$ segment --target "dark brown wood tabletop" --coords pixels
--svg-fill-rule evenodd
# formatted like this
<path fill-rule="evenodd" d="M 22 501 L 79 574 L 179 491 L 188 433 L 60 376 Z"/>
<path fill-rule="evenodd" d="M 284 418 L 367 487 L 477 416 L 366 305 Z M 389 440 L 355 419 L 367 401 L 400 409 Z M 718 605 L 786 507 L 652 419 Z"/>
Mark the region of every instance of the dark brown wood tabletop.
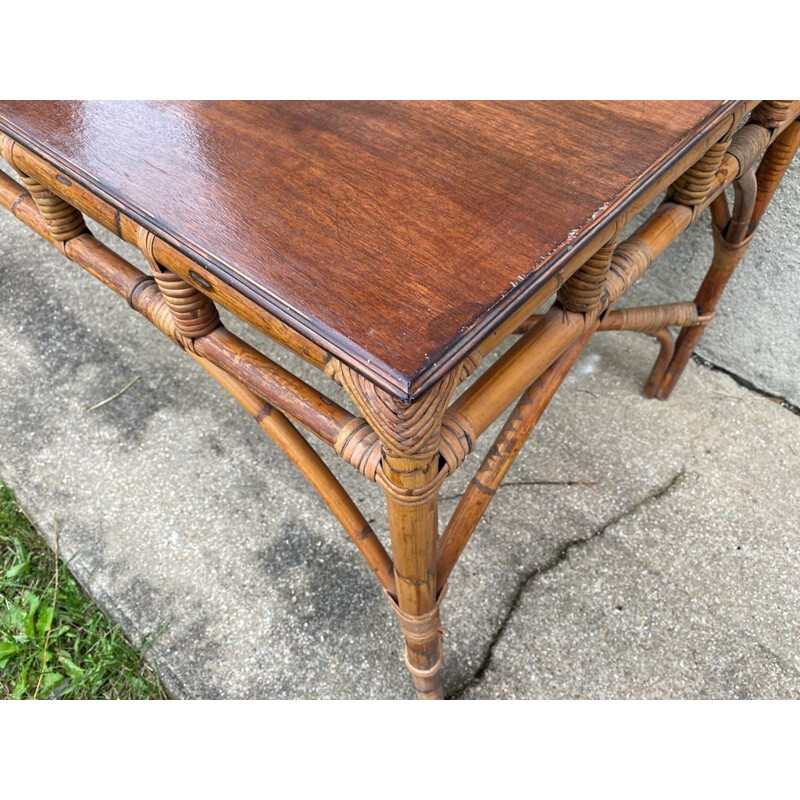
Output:
<path fill-rule="evenodd" d="M 463 355 L 550 276 L 569 251 L 612 218 L 644 186 L 655 181 L 736 105 L 719 101 L 559 102 L 76 102 L 1 101 L 1 129 L 275 315 L 399 395 L 414 392 Z"/>

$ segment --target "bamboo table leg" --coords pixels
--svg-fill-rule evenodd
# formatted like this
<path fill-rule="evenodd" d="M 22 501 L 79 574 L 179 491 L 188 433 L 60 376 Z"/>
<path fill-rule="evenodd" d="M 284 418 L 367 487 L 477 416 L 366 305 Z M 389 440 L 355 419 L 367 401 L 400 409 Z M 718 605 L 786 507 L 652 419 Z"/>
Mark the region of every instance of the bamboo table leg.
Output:
<path fill-rule="evenodd" d="M 344 365 L 332 361 L 331 375 L 341 383 L 379 438 L 381 446 L 381 463 L 375 480 L 385 489 L 397 594 L 390 598 L 406 641 L 406 663 L 420 699 L 441 699 L 443 695 L 440 673 L 442 658 L 439 607 L 444 591 L 437 592 L 438 490 L 446 473 L 440 470 L 440 449 L 442 420 L 457 383 L 457 371 L 452 372 L 414 402 L 399 401 Z"/>
<path fill-rule="evenodd" d="M 698 312 L 708 320 L 704 325 L 683 328 L 677 341 L 674 355 L 661 380 L 655 396 L 667 400 L 695 349 L 733 272 L 744 256 L 765 210 L 800 144 L 800 122 L 796 121 L 788 126 L 768 148 L 756 172 L 750 169 L 741 174 L 735 183 L 735 201 L 731 216 L 717 211 L 713 228 L 714 238 L 714 254 L 712 262 L 695 299 Z"/>

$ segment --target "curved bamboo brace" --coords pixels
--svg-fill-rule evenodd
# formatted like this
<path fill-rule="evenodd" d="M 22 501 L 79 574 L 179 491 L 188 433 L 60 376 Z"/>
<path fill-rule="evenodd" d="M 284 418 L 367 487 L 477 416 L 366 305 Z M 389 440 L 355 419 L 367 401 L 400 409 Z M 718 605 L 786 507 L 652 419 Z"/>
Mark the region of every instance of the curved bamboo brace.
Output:
<path fill-rule="evenodd" d="M 755 229 L 759 223 L 767 207 L 800 145 L 800 120 L 794 120 L 777 135 L 756 171 L 756 178 L 758 186 L 756 201 L 751 220 L 751 229 Z"/>
<path fill-rule="evenodd" d="M 336 517 L 388 594 L 396 596 L 396 585 L 392 561 L 374 532 L 351 498 L 318 454 L 281 412 L 250 391 L 238 380 L 202 357 L 192 354 L 193 358 L 221 384 L 249 413 L 303 475 Z"/>
<path fill-rule="evenodd" d="M 674 355 L 675 349 L 675 340 L 672 333 L 666 328 L 651 333 L 659 343 L 660 347 L 659 354 L 651 370 L 651 372 L 645 385 L 643 391 L 644 396 L 648 398 L 655 397 L 667 369 Z"/>

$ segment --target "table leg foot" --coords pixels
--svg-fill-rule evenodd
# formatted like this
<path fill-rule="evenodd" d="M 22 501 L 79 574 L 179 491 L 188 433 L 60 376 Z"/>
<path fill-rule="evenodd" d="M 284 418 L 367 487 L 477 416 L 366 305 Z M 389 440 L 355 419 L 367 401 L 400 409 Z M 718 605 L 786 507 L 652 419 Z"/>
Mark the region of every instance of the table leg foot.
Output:
<path fill-rule="evenodd" d="M 443 660 L 442 633 L 440 617 L 440 605 L 444 592 L 441 592 L 433 608 L 424 614 L 414 615 L 404 612 L 393 599 L 391 601 L 405 639 L 405 663 L 414 684 L 418 699 L 443 699 L 443 691 L 440 671 Z"/>

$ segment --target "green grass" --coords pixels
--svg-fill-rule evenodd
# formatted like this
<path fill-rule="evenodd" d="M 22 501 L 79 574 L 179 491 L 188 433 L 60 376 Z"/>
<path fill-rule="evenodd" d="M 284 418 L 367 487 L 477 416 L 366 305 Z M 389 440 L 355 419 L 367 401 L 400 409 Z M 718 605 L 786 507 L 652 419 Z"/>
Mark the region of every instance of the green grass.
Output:
<path fill-rule="evenodd" d="M 142 652 L 150 642 L 138 650 L 130 645 L 120 632 L 82 591 L 68 571 L 23 515 L 7 487 L 0 483 L 0 699 L 104 699 L 156 699 L 164 697 L 157 675 L 142 659 Z"/>

